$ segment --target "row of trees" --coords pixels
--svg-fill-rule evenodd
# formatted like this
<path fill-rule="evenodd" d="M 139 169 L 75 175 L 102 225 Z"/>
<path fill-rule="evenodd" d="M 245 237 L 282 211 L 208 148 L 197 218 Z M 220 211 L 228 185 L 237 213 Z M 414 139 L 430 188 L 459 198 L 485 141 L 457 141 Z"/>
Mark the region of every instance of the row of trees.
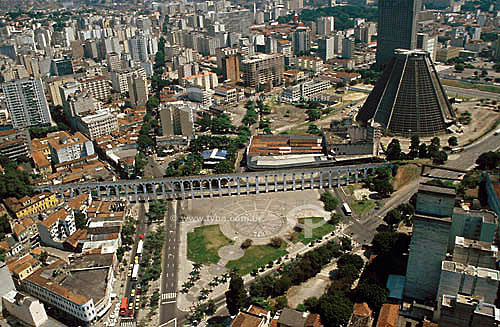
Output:
<path fill-rule="evenodd" d="M 449 158 L 446 152 L 441 150 L 440 138 L 436 137 L 435 136 L 428 147 L 426 143 L 420 142 L 419 136 L 412 136 L 408 153 L 402 152 L 399 140 L 395 138 L 391 141 L 387 148 L 386 155 L 386 159 L 390 161 L 397 160 L 412 160 L 416 158 L 431 158 L 437 164 L 442 164 Z M 450 146 L 454 146 L 458 145 L 458 139 L 455 137 L 450 137 L 449 142 Z"/>
<path fill-rule="evenodd" d="M 20 198 L 34 193 L 32 188 L 30 184 L 30 177 L 27 172 L 23 169 L 17 169 L 18 165 L 28 160 L 25 158 L 20 158 L 17 160 L 12 160 L 4 156 L 0 156 L 0 166 L 4 168 L 3 174 L 0 174 L 0 198 L 4 199 L 9 197 L 13 197 Z"/>
<path fill-rule="evenodd" d="M 396 166 L 394 170 L 389 167 L 381 167 L 376 170 L 374 176 L 368 176 L 367 183 L 370 190 L 378 193 L 379 196 L 383 198 L 388 196 L 394 192 L 394 188 L 391 182 L 393 176 L 395 176 L 397 170 Z"/>
<path fill-rule="evenodd" d="M 328 211 L 332 211 L 336 209 L 339 203 L 339 201 L 328 191 L 324 192 L 320 195 L 320 201 L 322 201 L 324 205 L 325 210 Z"/>
<path fill-rule="evenodd" d="M 302 256 L 297 256 L 297 258 L 291 262 L 282 266 L 282 271 L 280 276 L 269 275 L 262 277 L 257 277 L 256 281 L 250 285 L 248 292 L 244 287 L 241 277 L 235 273 L 232 274 L 229 289 L 226 293 L 226 301 L 230 314 L 234 315 L 242 308 L 247 307 L 249 303 L 260 304 L 266 302 L 268 298 L 279 298 L 293 285 L 298 285 L 319 273 L 324 266 L 330 263 L 331 259 L 340 257 L 344 251 L 349 251 L 353 248 L 349 238 L 343 238 L 340 244 L 334 241 L 330 241 L 326 244 L 311 251 Z"/>

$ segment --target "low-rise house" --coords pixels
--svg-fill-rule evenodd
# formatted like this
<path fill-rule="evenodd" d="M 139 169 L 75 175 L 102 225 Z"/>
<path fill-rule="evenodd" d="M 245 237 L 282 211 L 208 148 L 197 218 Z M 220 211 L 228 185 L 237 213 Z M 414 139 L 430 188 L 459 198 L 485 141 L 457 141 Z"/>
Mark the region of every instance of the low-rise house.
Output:
<path fill-rule="evenodd" d="M 231 327 L 268 327 L 271 319 L 270 312 L 262 308 L 251 305 L 248 310 L 239 312 L 231 323 Z"/>
<path fill-rule="evenodd" d="M 392 304 L 387 303 L 383 304 L 381 309 L 379 315 L 376 327 L 397 327 L 399 312 L 399 305 L 395 304 Z"/>
<path fill-rule="evenodd" d="M 44 307 L 39 300 L 35 298 L 13 290 L 2 296 L 2 306 L 5 311 L 28 326 L 40 327 L 49 320 Z"/>
<path fill-rule="evenodd" d="M 362 302 L 364 303 L 355 303 L 354 305 L 353 312 L 351 316 L 350 321 L 348 326 L 351 327 L 371 327 L 373 323 L 372 311 L 366 302 Z"/>

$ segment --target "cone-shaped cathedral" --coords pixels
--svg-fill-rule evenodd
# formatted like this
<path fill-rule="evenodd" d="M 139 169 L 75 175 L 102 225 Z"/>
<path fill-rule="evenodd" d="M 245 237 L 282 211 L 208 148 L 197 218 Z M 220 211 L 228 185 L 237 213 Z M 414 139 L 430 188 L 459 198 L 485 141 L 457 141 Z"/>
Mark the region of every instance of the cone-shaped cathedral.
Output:
<path fill-rule="evenodd" d="M 357 120 L 365 123 L 372 119 L 376 122 L 381 124 L 383 129 L 401 136 L 410 136 L 414 135 L 425 136 L 431 136 L 445 133 L 448 126 L 455 121 L 455 115 L 441 84 L 435 68 L 428 53 L 422 50 L 411 50 L 397 49 L 394 56 L 387 65 L 385 70 L 357 116 Z"/>

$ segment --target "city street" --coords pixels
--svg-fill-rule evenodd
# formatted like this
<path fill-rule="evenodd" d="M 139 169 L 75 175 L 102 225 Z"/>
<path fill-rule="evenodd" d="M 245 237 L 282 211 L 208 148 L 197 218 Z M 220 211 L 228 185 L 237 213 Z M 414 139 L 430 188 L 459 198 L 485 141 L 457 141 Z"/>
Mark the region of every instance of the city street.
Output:
<path fill-rule="evenodd" d="M 177 289 L 178 259 L 178 246 L 180 238 L 179 231 L 177 227 L 177 221 L 180 209 L 180 202 L 176 201 L 169 201 L 167 215 L 165 223 L 166 240 L 164 244 L 163 251 L 160 300 L 160 326 L 176 326 L 177 304 L 176 305 Z"/>
<path fill-rule="evenodd" d="M 461 96 L 464 97 L 479 98 L 500 99 L 500 94 L 496 93 L 488 92 L 481 91 L 477 89 L 468 89 L 451 86 L 443 85 L 443 86 L 449 97 Z"/>

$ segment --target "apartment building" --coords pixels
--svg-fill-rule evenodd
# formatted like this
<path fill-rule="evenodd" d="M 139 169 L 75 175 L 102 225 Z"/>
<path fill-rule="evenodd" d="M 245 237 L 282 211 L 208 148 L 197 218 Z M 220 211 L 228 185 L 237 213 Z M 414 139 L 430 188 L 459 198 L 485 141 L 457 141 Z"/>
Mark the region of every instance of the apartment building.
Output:
<path fill-rule="evenodd" d="M 59 133 L 57 137 L 52 138 L 48 141 L 49 147 L 51 151 L 51 157 L 52 161 L 56 164 L 80 159 L 84 157 L 94 155 L 95 153 L 94 149 L 93 144 L 90 140 L 81 133 L 77 132 L 73 135 L 71 135 L 67 132 L 64 131 Z"/>
<path fill-rule="evenodd" d="M 300 99 L 306 99 L 321 92 L 326 90 L 331 87 L 330 82 L 326 80 L 313 80 L 305 82 L 287 88 L 283 90 L 282 95 L 282 100 L 288 102 L 297 102 L 302 100 Z"/>
<path fill-rule="evenodd" d="M 296 69 L 307 71 L 311 71 L 317 73 L 321 72 L 323 69 L 323 60 L 319 59 L 319 58 L 303 56 L 298 56 L 300 57 L 294 57 L 293 64 Z"/>
<path fill-rule="evenodd" d="M 12 123 L 14 128 L 22 128 L 34 126 L 47 125 L 51 123 L 51 117 L 42 84 L 41 79 L 22 79 L 4 83 L 3 89 L 6 99 L 7 106 Z"/>
<path fill-rule="evenodd" d="M 181 135 L 190 137 L 194 135 L 193 107 L 190 104 L 180 101 L 171 103 L 163 104 L 160 111 L 161 124 L 162 128 L 163 136 Z"/>
<path fill-rule="evenodd" d="M 73 211 L 65 208 L 62 208 L 57 211 L 49 216 L 41 222 L 37 223 L 38 232 L 42 243 L 47 246 L 63 249 L 62 243 L 65 239 L 71 235 L 76 232 L 76 227 L 75 222 L 74 215 Z"/>
<path fill-rule="evenodd" d="M 110 97 L 111 93 L 111 89 L 109 81 L 106 77 L 102 76 L 97 76 L 91 78 L 80 81 L 81 87 L 83 89 L 87 89 L 92 96 L 97 99 L 102 100 L 106 100 Z"/>
<path fill-rule="evenodd" d="M 17 218 L 21 218 L 33 215 L 38 214 L 56 206 L 60 203 L 55 193 L 43 192 L 32 197 L 26 196 L 20 199 L 13 197 L 8 198 L 3 200 L 8 210 Z"/>
<path fill-rule="evenodd" d="M 0 156 L 4 156 L 14 160 L 22 156 L 27 157 L 32 157 L 32 147 L 31 140 L 28 129 L 10 129 L 8 130 L 0 131 Z"/>
<path fill-rule="evenodd" d="M 224 103 L 228 104 L 232 104 L 237 102 L 238 100 L 238 92 L 235 88 L 220 86 L 218 86 L 215 90 L 215 94 L 224 98 Z"/>
<path fill-rule="evenodd" d="M 205 71 L 199 74 L 187 77 L 184 77 L 182 80 L 183 86 L 198 86 L 206 90 L 212 90 L 218 86 L 218 79 L 216 74 L 212 72 Z"/>
<path fill-rule="evenodd" d="M 280 54 L 258 54 L 242 61 L 240 67 L 242 72 L 244 85 L 251 87 L 257 87 L 261 85 L 270 84 L 273 86 L 281 85 L 283 83 L 284 63 L 284 56 Z"/>
<path fill-rule="evenodd" d="M 116 116 L 107 111 L 103 110 L 94 114 L 83 117 L 77 117 L 77 123 L 78 129 L 92 140 L 102 136 L 109 135 L 114 131 L 118 131 L 118 121 Z"/>
<path fill-rule="evenodd" d="M 146 71 L 142 67 L 135 69 L 111 71 L 112 89 L 120 93 L 125 93 L 129 91 L 129 86 L 128 81 L 129 77 L 145 79 L 147 78 Z"/>

